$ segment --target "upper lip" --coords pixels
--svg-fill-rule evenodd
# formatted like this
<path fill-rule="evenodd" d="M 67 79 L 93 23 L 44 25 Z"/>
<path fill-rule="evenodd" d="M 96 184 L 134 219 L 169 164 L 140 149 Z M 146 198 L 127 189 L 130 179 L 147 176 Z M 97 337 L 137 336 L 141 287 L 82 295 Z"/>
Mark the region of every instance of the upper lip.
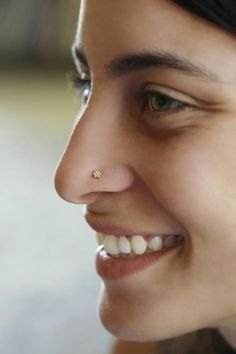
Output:
<path fill-rule="evenodd" d="M 177 235 L 179 235 L 175 233 L 171 233 L 153 232 L 148 232 L 140 230 L 133 230 L 125 228 L 112 225 L 97 223 L 92 222 L 87 219 L 87 221 L 91 228 L 98 232 L 106 234 L 109 234 L 119 236 L 124 236 L 122 235 L 129 236 L 137 235 L 150 236 L 158 235 L 160 236 Z"/>

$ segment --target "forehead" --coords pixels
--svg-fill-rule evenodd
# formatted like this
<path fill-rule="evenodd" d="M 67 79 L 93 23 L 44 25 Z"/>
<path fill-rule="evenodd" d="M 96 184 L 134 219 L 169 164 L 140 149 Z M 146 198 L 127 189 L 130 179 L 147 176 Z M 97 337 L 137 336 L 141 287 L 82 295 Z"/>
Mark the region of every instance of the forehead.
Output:
<path fill-rule="evenodd" d="M 171 52 L 181 56 L 185 56 L 187 59 L 196 61 L 204 65 L 208 62 L 213 67 L 215 66 L 218 73 L 223 72 L 225 79 L 228 75 L 232 80 L 232 69 L 235 73 L 236 58 L 236 39 L 216 26 L 200 18 L 191 14 L 175 4 L 168 0 L 121 0 L 117 1 L 107 0 L 82 0 L 80 12 L 78 29 L 76 39 L 76 45 L 82 49 L 88 59 L 90 66 L 95 69 L 114 57 L 134 52 L 155 50 Z M 221 67 L 225 60 L 228 62 L 227 67 Z"/>

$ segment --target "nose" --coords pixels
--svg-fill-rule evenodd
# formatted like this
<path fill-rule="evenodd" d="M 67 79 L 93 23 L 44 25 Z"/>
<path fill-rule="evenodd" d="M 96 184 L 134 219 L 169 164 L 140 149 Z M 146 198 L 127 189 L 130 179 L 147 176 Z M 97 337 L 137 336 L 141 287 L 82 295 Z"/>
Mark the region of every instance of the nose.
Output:
<path fill-rule="evenodd" d="M 125 143 L 124 129 L 118 124 L 114 114 L 114 110 L 108 115 L 103 112 L 93 111 L 88 107 L 80 117 L 74 129 L 66 149 L 56 170 L 54 182 L 57 193 L 65 200 L 72 203 L 81 204 L 93 203 L 103 192 L 119 192 L 124 191 L 130 188 L 134 182 L 134 172 L 129 162 L 130 157 L 127 153 L 127 147 Z M 96 178 L 94 171 L 102 172 L 100 178 Z"/>

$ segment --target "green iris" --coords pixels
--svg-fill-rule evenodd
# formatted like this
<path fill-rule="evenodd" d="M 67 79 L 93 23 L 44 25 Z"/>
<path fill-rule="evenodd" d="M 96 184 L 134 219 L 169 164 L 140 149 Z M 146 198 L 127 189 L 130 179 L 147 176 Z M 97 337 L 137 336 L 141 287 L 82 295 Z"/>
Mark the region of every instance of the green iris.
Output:
<path fill-rule="evenodd" d="M 147 99 L 148 109 L 153 112 L 157 112 L 169 110 L 174 110 L 182 108 L 186 105 L 185 104 L 179 101 L 165 95 L 161 93 L 153 92 L 149 92 L 148 95 Z"/>

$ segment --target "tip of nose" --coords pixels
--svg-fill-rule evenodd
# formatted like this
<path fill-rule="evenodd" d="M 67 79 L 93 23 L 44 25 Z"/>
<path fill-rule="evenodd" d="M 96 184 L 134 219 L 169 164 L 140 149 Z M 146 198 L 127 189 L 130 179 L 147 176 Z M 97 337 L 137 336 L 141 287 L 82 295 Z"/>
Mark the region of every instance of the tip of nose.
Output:
<path fill-rule="evenodd" d="M 88 178 L 88 169 L 84 169 L 85 172 L 81 174 L 81 170 L 76 167 L 72 168 L 71 165 L 65 164 L 60 166 L 56 171 L 54 179 L 54 184 L 57 194 L 63 199 L 71 203 L 78 204 L 89 204 L 95 202 L 102 194 L 110 192 L 121 192 L 130 188 L 133 183 L 134 179 L 132 171 L 127 166 L 117 165 L 111 168 L 107 168 L 101 179 Z"/>

